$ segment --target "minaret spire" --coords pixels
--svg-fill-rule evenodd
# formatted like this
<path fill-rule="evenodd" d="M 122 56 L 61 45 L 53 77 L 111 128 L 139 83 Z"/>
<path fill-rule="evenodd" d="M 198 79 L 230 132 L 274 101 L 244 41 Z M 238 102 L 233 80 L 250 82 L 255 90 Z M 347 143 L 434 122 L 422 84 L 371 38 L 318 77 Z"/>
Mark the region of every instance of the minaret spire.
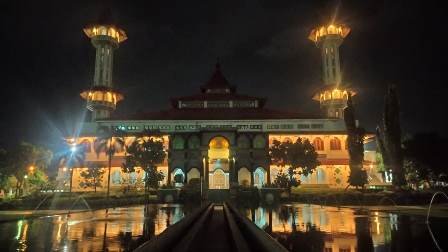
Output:
<path fill-rule="evenodd" d="M 312 30 L 308 38 L 317 44 L 315 45 L 321 50 L 322 66 L 322 78 L 325 86 L 315 94 L 314 99 L 319 101 L 322 109 L 325 111 L 326 117 L 343 119 L 343 111 L 346 106 L 348 92 L 355 96 L 355 91 L 343 88 L 339 54 L 339 47 L 342 43 L 344 38 L 350 33 L 350 28 L 344 25 L 332 23 L 326 26 L 321 26 Z"/>
<path fill-rule="evenodd" d="M 111 111 L 115 110 L 117 103 L 123 99 L 123 95 L 118 92 L 114 89 L 112 80 L 113 66 L 113 51 L 118 48 L 120 43 L 127 39 L 126 33 L 124 31 L 113 24 L 112 17 L 110 9 L 106 9 L 100 16 L 97 23 L 88 26 L 83 29 L 85 34 L 91 39 L 92 45 L 96 48 L 95 67 L 93 86 L 90 90 L 85 91 L 81 93 L 81 97 L 87 100 L 87 108 L 92 111 L 92 120 L 108 118 Z"/>

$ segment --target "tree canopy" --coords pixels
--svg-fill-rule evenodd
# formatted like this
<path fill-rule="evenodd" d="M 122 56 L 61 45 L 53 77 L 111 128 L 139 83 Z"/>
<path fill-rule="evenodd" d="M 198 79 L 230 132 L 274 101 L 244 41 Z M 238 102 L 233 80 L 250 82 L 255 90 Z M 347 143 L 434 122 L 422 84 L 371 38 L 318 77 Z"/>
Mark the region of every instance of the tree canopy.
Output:
<path fill-rule="evenodd" d="M 128 155 L 127 162 L 130 162 L 130 164 L 140 166 L 145 172 L 145 187 L 146 189 L 150 187 L 154 188 L 158 188 L 159 184 L 159 181 L 162 181 L 164 177 L 163 173 L 159 172 L 157 169 L 157 165 L 161 164 L 164 160 L 166 156 L 166 153 L 163 145 L 163 141 L 156 138 L 150 137 L 140 137 L 130 144 L 127 149 Z M 128 167 L 128 165 L 124 165 L 124 167 Z"/>
<path fill-rule="evenodd" d="M 447 170 L 444 158 L 444 147 L 448 141 L 448 139 L 442 137 L 434 133 L 419 133 L 410 138 L 403 141 L 404 153 L 406 161 L 407 174 L 408 182 L 418 184 L 426 180 L 431 186 L 434 182 L 441 181 L 447 182 L 448 170 Z"/>
<path fill-rule="evenodd" d="M 281 172 L 278 174 L 275 182 L 280 186 L 285 186 L 289 189 L 293 186 L 299 186 L 300 180 L 296 177 L 302 175 L 307 176 L 313 172 L 320 163 L 317 159 L 318 155 L 313 146 L 308 139 L 303 140 L 302 138 L 299 138 L 294 142 L 289 141 L 281 142 L 275 139 L 269 149 L 270 159 L 271 157 L 271 163 L 283 167 L 287 167 L 287 172 L 285 173 Z"/>

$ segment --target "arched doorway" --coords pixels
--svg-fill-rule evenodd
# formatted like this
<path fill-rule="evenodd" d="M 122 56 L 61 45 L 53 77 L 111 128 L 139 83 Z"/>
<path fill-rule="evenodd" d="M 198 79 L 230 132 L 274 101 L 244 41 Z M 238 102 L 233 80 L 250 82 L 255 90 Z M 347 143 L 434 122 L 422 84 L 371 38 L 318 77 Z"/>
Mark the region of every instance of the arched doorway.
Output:
<path fill-rule="evenodd" d="M 177 168 L 172 172 L 171 177 L 172 175 L 171 180 L 175 187 L 182 187 L 184 183 L 185 179 L 185 175 L 182 169 L 181 168 Z"/>
<path fill-rule="evenodd" d="M 229 189 L 229 142 L 226 138 L 218 136 L 210 140 L 208 153 L 209 167 L 209 189 Z"/>
<path fill-rule="evenodd" d="M 239 185 L 246 186 L 250 186 L 251 181 L 250 180 L 250 172 L 247 168 L 243 167 L 239 169 L 238 174 L 238 181 Z"/>
<path fill-rule="evenodd" d="M 266 172 L 264 168 L 262 167 L 258 167 L 254 172 L 253 174 L 254 178 L 254 186 L 258 188 L 261 188 L 266 182 Z"/>
<path fill-rule="evenodd" d="M 196 168 L 191 168 L 189 172 L 187 174 L 187 179 L 188 179 L 187 183 L 190 183 L 190 180 L 193 179 L 200 179 L 200 173 L 198 169 Z"/>

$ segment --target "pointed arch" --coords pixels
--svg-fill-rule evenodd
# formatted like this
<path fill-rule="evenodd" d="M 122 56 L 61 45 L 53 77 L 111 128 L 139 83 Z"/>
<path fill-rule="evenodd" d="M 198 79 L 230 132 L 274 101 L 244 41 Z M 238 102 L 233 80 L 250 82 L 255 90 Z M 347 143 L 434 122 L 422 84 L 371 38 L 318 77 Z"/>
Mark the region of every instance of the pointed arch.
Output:
<path fill-rule="evenodd" d="M 313 141 L 313 145 L 316 151 L 323 151 L 324 149 L 324 141 L 319 137 L 315 137 Z"/>

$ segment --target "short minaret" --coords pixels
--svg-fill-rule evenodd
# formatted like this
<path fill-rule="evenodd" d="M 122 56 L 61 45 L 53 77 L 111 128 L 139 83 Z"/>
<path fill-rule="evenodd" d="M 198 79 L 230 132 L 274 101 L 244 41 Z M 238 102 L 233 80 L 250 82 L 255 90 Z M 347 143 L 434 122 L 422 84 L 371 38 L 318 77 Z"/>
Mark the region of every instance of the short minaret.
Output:
<path fill-rule="evenodd" d="M 340 67 L 339 51 L 339 47 L 342 43 L 344 38 L 350 33 L 350 28 L 346 26 L 337 24 L 331 24 L 326 26 L 322 26 L 312 30 L 308 38 L 316 43 L 316 45 L 321 51 L 323 76 L 324 87 L 319 90 L 314 96 L 313 99 L 319 101 L 322 108 L 328 118 L 343 118 L 343 109 L 345 108 L 348 94 L 350 91 L 352 95 L 356 94 L 353 91 L 348 89 L 342 85 L 342 79 Z"/>
<path fill-rule="evenodd" d="M 92 88 L 81 93 L 81 97 L 87 101 L 87 107 L 92 113 L 92 121 L 108 118 L 111 112 L 116 109 L 116 104 L 123 99 L 123 95 L 118 92 L 114 89 L 112 80 L 113 66 L 113 51 L 118 48 L 120 43 L 127 39 L 126 33 L 121 29 L 112 24 L 109 17 L 107 16 L 101 18 L 97 24 L 90 25 L 84 28 L 84 32 L 91 40 L 91 42 L 96 49 L 95 68 L 93 84 Z"/>

